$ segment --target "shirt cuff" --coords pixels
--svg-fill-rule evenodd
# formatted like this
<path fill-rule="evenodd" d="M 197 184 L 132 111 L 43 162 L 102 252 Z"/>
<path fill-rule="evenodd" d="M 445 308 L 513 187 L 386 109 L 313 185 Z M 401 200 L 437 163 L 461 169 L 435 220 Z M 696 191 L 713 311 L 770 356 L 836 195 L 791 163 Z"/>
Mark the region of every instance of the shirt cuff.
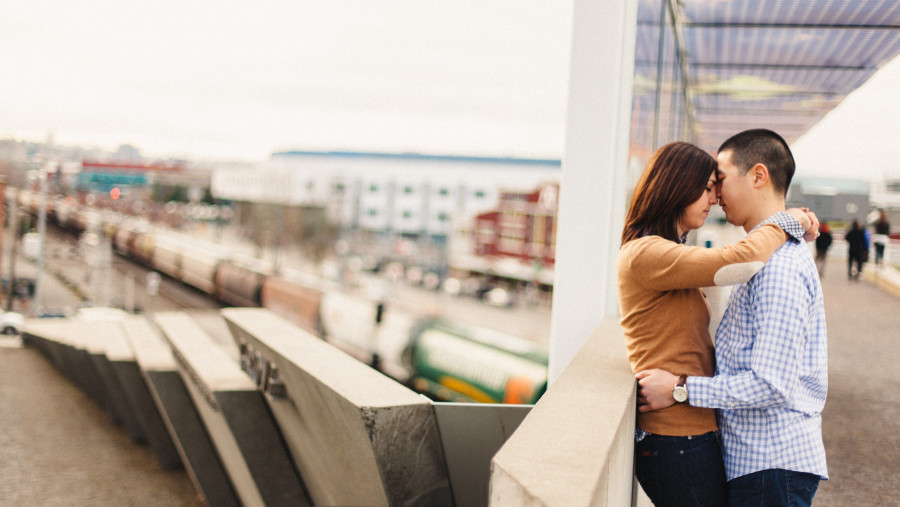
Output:
<path fill-rule="evenodd" d="M 711 396 L 711 378 L 707 377 L 693 376 L 687 376 L 686 387 L 688 394 L 688 403 L 692 406 L 706 408 L 710 408 Z"/>

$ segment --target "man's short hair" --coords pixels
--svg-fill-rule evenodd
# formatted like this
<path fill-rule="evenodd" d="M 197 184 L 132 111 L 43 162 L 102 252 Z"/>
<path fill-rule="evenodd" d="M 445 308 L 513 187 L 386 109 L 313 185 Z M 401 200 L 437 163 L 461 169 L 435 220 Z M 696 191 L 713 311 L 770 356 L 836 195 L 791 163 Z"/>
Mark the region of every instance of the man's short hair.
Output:
<path fill-rule="evenodd" d="M 732 154 L 732 161 L 743 175 L 755 165 L 760 163 L 766 166 L 775 189 L 786 196 L 795 171 L 795 162 L 791 151 L 787 143 L 779 134 L 767 129 L 751 129 L 739 133 L 726 140 L 719 148 L 718 153 L 730 150 Z"/>

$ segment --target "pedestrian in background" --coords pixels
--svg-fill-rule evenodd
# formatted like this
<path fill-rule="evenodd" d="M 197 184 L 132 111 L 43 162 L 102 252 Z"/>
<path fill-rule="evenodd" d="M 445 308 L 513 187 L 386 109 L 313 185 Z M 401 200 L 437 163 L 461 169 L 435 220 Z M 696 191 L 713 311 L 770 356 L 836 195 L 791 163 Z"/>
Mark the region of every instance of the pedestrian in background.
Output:
<path fill-rule="evenodd" d="M 827 253 L 833 241 L 833 238 L 827 223 L 822 223 L 819 230 L 819 234 L 815 241 L 816 253 L 815 262 L 820 278 L 823 276 Z"/>
<path fill-rule="evenodd" d="M 875 234 L 873 240 L 875 248 L 875 265 L 879 267 L 882 263 L 886 246 L 889 241 L 890 225 L 887 219 L 885 211 L 881 210 L 879 214 L 879 219 L 874 224 L 874 230 Z"/>
<path fill-rule="evenodd" d="M 866 239 L 864 230 L 860 228 L 859 220 L 854 219 L 850 230 L 845 233 L 844 238 L 848 246 L 848 279 L 853 280 L 858 280 L 863 268 L 863 264 L 868 256 L 868 244 Z M 854 263 L 856 264 L 856 270 L 853 269 Z"/>

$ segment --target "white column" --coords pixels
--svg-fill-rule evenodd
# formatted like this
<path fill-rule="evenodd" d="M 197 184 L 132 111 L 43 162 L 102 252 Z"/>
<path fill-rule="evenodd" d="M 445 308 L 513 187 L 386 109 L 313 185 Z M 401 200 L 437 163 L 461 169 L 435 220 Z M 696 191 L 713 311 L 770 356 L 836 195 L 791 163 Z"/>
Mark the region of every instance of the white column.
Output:
<path fill-rule="evenodd" d="M 565 368 L 601 320 L 618 315 L 615 282 L 615 264 L 626 207 L 627 175 L 637 10 L 637 0 L 575 0 L 565 151 L 562 162 L 561 188 L 551 329 L 550 360 L 550 378 L 551 384 Z"/>

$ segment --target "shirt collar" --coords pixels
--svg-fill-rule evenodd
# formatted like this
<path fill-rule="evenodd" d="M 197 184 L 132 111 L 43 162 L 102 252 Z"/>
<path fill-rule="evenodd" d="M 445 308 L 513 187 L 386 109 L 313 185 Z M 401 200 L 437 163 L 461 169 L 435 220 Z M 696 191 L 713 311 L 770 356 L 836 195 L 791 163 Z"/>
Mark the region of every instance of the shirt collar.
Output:
<path fill-rule="evenodd" d="M 796 219 L 785 211 L 780 211 L 768 217 L 755 227 L 754 230 L 764 224 L 773 223 L 779 226 L 795 240 L 801 242 L 805 232 L 803 228 Z"/>

